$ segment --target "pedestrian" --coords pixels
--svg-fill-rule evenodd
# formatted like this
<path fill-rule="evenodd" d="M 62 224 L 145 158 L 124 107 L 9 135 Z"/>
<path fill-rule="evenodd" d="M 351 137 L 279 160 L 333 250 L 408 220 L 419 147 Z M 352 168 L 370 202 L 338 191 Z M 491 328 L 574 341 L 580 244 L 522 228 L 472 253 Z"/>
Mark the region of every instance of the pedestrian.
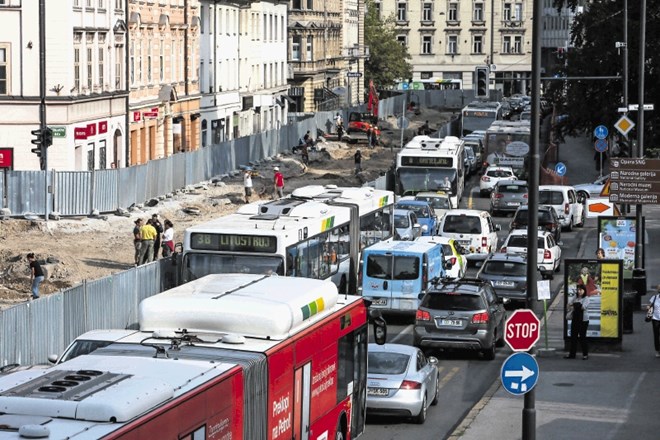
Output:
<path fill-rule="evenodd" d="M 161 244 L 161 235 L 164 230 L 162 223 L 159 219 L 158 214 L 152 214 L 151 224 L 155 228 L 157 233 L 156 237 L 154 241 L 153 256 L 153 260 L 157 260 L 159 255 Z"/>
<path fill-rule="evenodd" d="M 660 283 L 656 289 L 656 294 L 651 297 L 647 306 L 647 312 L 651 312 L 651 320 L 653 332 L 653 337 L 655 353 L 655 357 L 660 357 Z"/>
<path fill-rule="evenodd" d="M 344 130 L 343 122 L 341 122 L 337 124 L 337 131 L 338 141 L 341 142 L 343 138 Z"/>
<path fill-rule="evenodd" d="M 374 148 L 376 147 L 378 140 L 376 131 L 376 127 L 372 127 L 371 131 L 370 144 L 371 147 Z"/>
<path fill-rule="evenodd" d="M 598 248 L 596 252 L 596 257 L 598 260 L 602 260 L 605 259 L 605 250 L 602 248 Z"/>
<path fill-rule="evenodd" d="M 28 253 L 27 256 L 31 273 L 31 290 L 32 294 L 31 299 L 39 299 L 39 288 L 40 284 L 44 281 L 44 273 L 42 268 L 40 264 L 36 259 L 34 253 Z"/>
<path fill-rule="evenodd" d="M 360 172 L 362 171 L 361 163 L 362 159 L 362 155 L 360 149 L 357 149 L 354 155 L 355 169 L 355 173 L 356 175 Z"/>
<path fill-rule="evenodd" d="M 252 194 L 253 183 L 252 180 L 252 172 L 250 168 L 246 168 L 244 172 L 244 177 L 243 175 L 244 183 L 245 202 L 247 205 L 250 201 L 250 198 Z"/>
<path fill-rule="evenodd" d="M 570 316 L 571 323 L 570 348 L 569 354 L 564 357 L 567 359 L 574 359 L 576 355 L 578 340 L 582 348 L 583 360 L 588 360 L 588 355 L 587 332 L 589 321 L 589 316 L 588 309 L 590 302 L 590 298 L 586 293 L 586 289 L 584 285 L 577 285 L 576 295 L 569 304 Z"/>
<path fill-rule="evenodd" d="M 302 160 L 305 166 L 308 166 L 309 162 L 309 155 L 308 144 L 305 144 L 302 146 L 301 153 Z"/>
<path fill-rule="evenodd" d="M 368 126 L 366 133 L 367 137 L 367 144 L 370 148 L 372 145 L 372 140 L 373 130 L 371 126 Z"/>
<path fill-rule="evenodd" d="M 141 246 L 141 237 L 140 230 L 143 225 L 142 223 L 142 219 L 137 219 L 134 223 L 135 225 L 133 229 L 134 241 L 134 249 L 135 247 L 134 260 L 135 266 L 138 266 L 140 264 Z"/>
<path fill-rule="evenodd" d="M 340 113 L 338 112 L 335 117 L 335 123 L 337 128 L 339 128 L 341 126 L 343 126 L 343 119 Z"/>
<path fill-rule="evenodd" d="M 156 228 L 152 224 L 152 220 L 148 219 L 144 225 L 140 229 L 141 244 L 140 253 L 140 264 L 144 264 L 149 263 L 153 261 L 154 251 L 153 252 L 154 243 L 157 233 Z"/>
<path fill-rule="evenodd" d="M 418 130 L 418 135 L 428 135 L 430 132 L 429 121 L 427 120 Z"/>
<path fill-rule="evenodd" d="M 278 167 L 274 167 L 274 187 L 275 197 L 279 198 L 283 198 L 284 178 Z"/>
<path fill-rule="evenodd" d="M 174 251 L 174 233 L 173 224 L 168 218 L 164 222 L 164 231 L 162 237 L 162 253 L 163 257 L 168 257 L 172 255 Z"/>

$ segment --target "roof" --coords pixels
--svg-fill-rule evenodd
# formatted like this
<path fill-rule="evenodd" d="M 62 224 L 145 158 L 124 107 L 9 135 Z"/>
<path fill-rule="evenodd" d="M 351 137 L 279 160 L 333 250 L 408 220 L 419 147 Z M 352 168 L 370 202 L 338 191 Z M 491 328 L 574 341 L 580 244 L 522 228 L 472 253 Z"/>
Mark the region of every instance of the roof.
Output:
<path fill-rule="evenodd" d="M 405 198 L 403 197 L 399 199 L 399 201 L 410 200 L 415 200 L 416 197 L 433 197 L 450 198 L 450 196 L 447 192 L 443 191 L 421 191 L 423 192 L 418 192 L 414 197 L 410 195 L 410 198 Z"/>
<path fill-rule="evenodd" d="M 440 245 L 437 243 L 432 243 L 414 240 L 415 241 L 387 241 L 379 242 L 363 250 L 363 253 L 380 252 L 391 252 L 396 251 L 419 254 L 425 253 Z"/>
<path fill-rule="evenodd" d="M 453 209 L 446 212 L 445 216 L 456 215 L 460 216 L 460 215 L 485 217 L 490 216 L 488 212 L 483 210 L 469 209 Z"/>
<path fill-rule="evenodd" d="M 448 244 L 456 239 L 452 238 L 443 236 L 421 236 L 417 238 L 414 240 L 421 242 L 431 243 L 444 244 Z"/>
<path fill-rule="evenodd" d="M 561 191 L 571 189 L 576 189 L 572 186 L 566 185 L 540 185 L 539 187 L 539 191 L 544 190 L 554 190 Z"/>
<path fill-rule="evenodd" d="M 486 170 L 486 171 L 501 170 L 509 171 L 513 172 L 513 171 L 512 167 L 508 166 L 493 165 L 489 165 Z"/>
<path fill-rule="evenodd" d="M 400 208 L 400 206 L 410 205 L 411 206 L 430 206 L 430 204 L 428 201 L 412 199 L 401 199 L 395 204 L 395 208 Z"/>
<path fill-rule="evenodd" d="M 486 262 L 491 261 L 511 261 L 521 263 L 525 263 L 526 265 L 527 260 L 526 255 L 518 253 L 498 253 L 500 252 L 491 254 L 487 259 Z"/>
<path fill-rule="evenodd" d="M 515 230 L 511 230 L 505 240 L 509 238 L 507 237 L 514 236 L 525 236 L 525 238 L 528 234 L 526 229 L 513 229 Z M 544 237 L 548 235 L 553 235 L 550 231 L 544 230 L 537 230 L 537 237 Z"/>
<path fill-rule="evenodd" d="M 392 343 L 388 343 L 381 345 L 374 343 L 368 343 L 368 353 L 381 352 L 386 352 L 401 353 L 406 354 L 411 356 L 416 354 L 418 349 L 416 347 L 409 345 Z"/>

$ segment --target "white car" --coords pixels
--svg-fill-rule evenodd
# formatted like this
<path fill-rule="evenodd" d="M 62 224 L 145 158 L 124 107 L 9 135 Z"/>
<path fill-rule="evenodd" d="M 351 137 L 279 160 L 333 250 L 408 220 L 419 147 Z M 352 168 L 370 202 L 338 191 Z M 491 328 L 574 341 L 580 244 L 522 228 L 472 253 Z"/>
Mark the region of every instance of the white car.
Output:
<path fill-rule="evenodd" d="M 611 175 L 607 174 L 596 179 L 593 183 L 589 183 L 574 185 L 574 187 L 578 195 L 582 195 L 584 199 L 591 198 L 599 198 L 603 188 L 610 176 Z"/>
<path fill-rule="evenodd" d="M 500 225 L 496 225 L 487 211 L 467 209 L 455 209 L 446 213 L 441 220 L 438 235 L 449 238 L 453 238 L 461 246 L 467 251 L 466 257 L 468 261 L 485 260 L 490 253 L 498 251 L 498 239 L 497 232 L 501 229 Z"/>
<path fill-rule="evenodd" d="M 444 261 L 451 263 L 451 269 L 445 270 L 446 277 L 456 280 L 461 279 L 465 276 L 467 269 L 467 259 L 460 250 L 464 250 L 456 241 L 455 239 L 441 236 L 421 236 L 416 239 L 416 241 L 431 243 L 436 243 L 442 245 L 443 251 Z"/>
<path fill-rule="evenodd" d="M 583 227 L 586 219 L 586 212 L 583 195 L 579 197 L 574 187 L 563 185 L 541 185 L 539 188 L 539 197 L 538 201 L 539 205 L 543 205 L 552 206 L 555 210 L 560 219 L 561 228 L 571 231 L 574 226 Z"/>
<path fill-rule="evenodd" d="M 497 182 L 501 180 L 513 180 L 517 179 L 516 175 L 511 167 L 493 165 L 488 167 L 480 179 L 480 195 L 483 196 L 490 194 Z"/>
<path fill-rule="evenodd" d="M 548 272 L 556 272 L 560 270 L 561 256 L 561 249 L 555 240 L 553 234 L 547 231 L 538 231 L 538 240 L 537 244 L 538 248 L 537 263 L 539 269 L 543 269 Z M 526 229 L 511 230 L 511 233 L 506 237 L 502 246 L 499 252 L 506 253 L 517 253 L 527 255 L 527 250 L 529 243 Z"/>

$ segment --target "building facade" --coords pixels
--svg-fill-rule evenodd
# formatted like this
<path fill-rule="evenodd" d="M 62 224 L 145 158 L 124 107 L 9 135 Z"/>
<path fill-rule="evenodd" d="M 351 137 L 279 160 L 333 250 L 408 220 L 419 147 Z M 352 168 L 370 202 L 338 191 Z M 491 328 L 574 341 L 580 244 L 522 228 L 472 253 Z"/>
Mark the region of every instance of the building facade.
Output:
<path fill-rule="evenodd" d="M 169 156 L 176 153 L 196 150 L 200 144 L 200 133 L 199 44 L 200 21 L 198 0 L 128 0 L 128 26 L 129 32 L 127 78 L 130 92 L 128 114 L 129 126 L 128 165 L 134 165 Z"/>
<path fill-rule="evenodd" d="M 17 0 L 0 1 L 0 111 L 0 148 L 14 148 L 14 170 L 40 170 L 40 160 L 31 150 L 32 131 L 40 127 L 40 68 L 46 68 L 46 83 L 44 99 L 46 106 L 46 123 L 53 131 L 53 143 L 48 149 L 48 168 L 59 170 L 89 170 L 125 166 L 126 162 L 125 138 L 127 133 L 125 114 L 127 95 L 124 79 L 126 40 L 127 34 L 125 0 L 73 0 L 45 2 L 46 23 L 45 28 L 45 66 L 40 65 L 40 48 L 39 5 L 37 1 Z"/>

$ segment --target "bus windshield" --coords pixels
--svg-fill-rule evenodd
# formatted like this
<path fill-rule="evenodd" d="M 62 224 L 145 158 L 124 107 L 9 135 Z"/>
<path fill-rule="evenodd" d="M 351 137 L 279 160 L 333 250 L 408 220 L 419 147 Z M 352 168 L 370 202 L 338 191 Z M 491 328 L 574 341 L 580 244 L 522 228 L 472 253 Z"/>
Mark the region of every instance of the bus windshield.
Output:
<path fill-rule="evenodd" d="M 191 253 L 186 256 L 184 264 L 188 273 L 187 280 L 197 279 L 210 274 L 229 273 L 271 274 L 284 275 L 284 264 L 283 259 L 279 256 L 243 255 L 214 254 L 196 253 Z"/>
<path fill-rule="evenodd" d="M 401 194 L 405 196 L 408 195 L 414 195 L 419 192 L 424 191 L 449 191 L 452 195 L 456 195 L 456 187 L 457 173 L 456 169 L 448 168 L 399 168 L 397 171 L 401 186 Z"/>

